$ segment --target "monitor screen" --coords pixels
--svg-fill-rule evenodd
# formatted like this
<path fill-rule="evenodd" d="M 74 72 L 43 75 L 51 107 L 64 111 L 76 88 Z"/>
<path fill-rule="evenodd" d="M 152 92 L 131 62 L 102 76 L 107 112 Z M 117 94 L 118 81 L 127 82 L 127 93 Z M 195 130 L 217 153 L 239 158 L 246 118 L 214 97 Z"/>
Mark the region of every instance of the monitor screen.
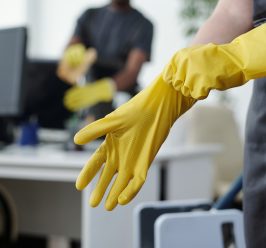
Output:
<path fill-rule="evenodd" d="M 71 114 L 65 107 L 63 103 L 64 94 L 71 86 L 67 84 L 58 78 L 56 72 L 58 64 L 58 61 L 53 60 L 35 59 L 32 58 L 27 60 L 27 68 L 25 78 L 25 89 L 24 114 L 24 118 L 28 119 L 33 116 L 37 118 L 39 126 L 44 128 L 55 129 L 63 129 L 66 127 L 65 124 Z"/>
<path fill-rule="evenodd" d="M 17 116 L 21 112 L 22 104 L 21 105 L 22 97 L 22 88 L 23 75 L 24 71 L 23 68 L 25 63 L 26 37 L 26 28 L 21 27 L 17 28 L 4 29 L 0 30 L 0 116 Z"/>

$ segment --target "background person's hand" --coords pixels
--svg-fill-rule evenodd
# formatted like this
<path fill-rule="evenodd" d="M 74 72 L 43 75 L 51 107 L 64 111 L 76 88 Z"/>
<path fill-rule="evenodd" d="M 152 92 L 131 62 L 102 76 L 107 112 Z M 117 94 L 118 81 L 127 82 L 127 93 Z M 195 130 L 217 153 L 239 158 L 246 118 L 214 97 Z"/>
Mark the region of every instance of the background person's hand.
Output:
<path fill-rule="evenodd" d="M 94 207 L 100 203 L 109 184 L 114 176 L 117 176 L 107 197 L 105 205 L 107 210 L 111 210 L 119 204 L 124 205 L 131 201 L 139 191 L 146 179 L 148 170 L 155 156 L 168 134 L 171 127 L 177 118 L 192 106 L 196 102 L 192 98 L 184 96 L 175 90 L 172 85 L 165 83 L 160 75 L 152 84 L 129 101 L 107 116 L 89 125 L 78 132 L 75 137 L 75 143 L 81 145 L 85 144 L 101 136 L 107 135 L 105 140 L 84 167 L 76 181 L 76 187 L 80 190 L 84 189 L 96 175 L 98 171 L 102 170 L 96 187 L 92 193 L 90 199 L 90 205 Z"/>
<path fill-rule="evenodd" d="M 83 44 L 79 43 L 78 44 L 74 44 L 69 46 L 65 51 L 63 55 L 63 59 L 68 66 L 74 68 L 78 67 L 79 66 L 83 63 L 85 58 L 86 48 Z"/>
<path fill-rule="evenodd" d="M 84 77 L 90 68 L 95 62 L 97 58 L 97 52 L 94 48 L 90 48 L 86 49 L 84 45 L 80 44 L 74 44 L 67 48 L 60 62 L 58 67 L 57 72 L 58 77 L 64 81 L 73 85 L 78 83 L 77 82 L 83 77 Z"/>
<path fill-rule="evenodd" d="M 84 86 L 75 86 L 70 89 L 65 93 L 64 100 L 64 106 L 71 111 L 77 111 L 81 110 L 85 108 L 88 108 L 100 102 L 107 102 L 112 100 L 114 96 L 116 90 L 115 89 L 115 82 L 110 78 L 105 78 L 103 79 L 98 80 L 95 82 L 89 83 Z"/>

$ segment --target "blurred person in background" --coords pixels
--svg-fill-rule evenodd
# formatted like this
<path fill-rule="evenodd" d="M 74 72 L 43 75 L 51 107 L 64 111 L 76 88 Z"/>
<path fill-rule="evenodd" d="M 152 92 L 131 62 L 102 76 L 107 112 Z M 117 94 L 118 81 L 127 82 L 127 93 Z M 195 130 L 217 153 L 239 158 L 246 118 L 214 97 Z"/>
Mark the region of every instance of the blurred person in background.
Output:
<path fill-rule="evenodd" d="M 151 50 L 153 34 L 153 24 L 137 10 L 130 5 L 130 0 L 112 0 L 108 5 L 98 8 L 87 9 L 79 18 L 73 35 L 65 52 L 62 59 L 65 64 L 70 68 L 78 68 L 84 62 L 87 49 L 92 48 L 96 49 L 97 58 L 95 62 L 86 73 L 86 84 L 81 86 L 74 86 L 66 93 L 64 101 L 67 108 L 73 111 L 78 111 L 82 109 L 89 108 L 89 114 L 94 116 L 95 119 L 101 118 L 115 109 L 112 103 L 116 91 L 120 91 L 127 92 L 130 96 L 134 96 L 138 91 L 138 86 L 137 79 L 144 62 L 149 61 L 151 56 Z"/>

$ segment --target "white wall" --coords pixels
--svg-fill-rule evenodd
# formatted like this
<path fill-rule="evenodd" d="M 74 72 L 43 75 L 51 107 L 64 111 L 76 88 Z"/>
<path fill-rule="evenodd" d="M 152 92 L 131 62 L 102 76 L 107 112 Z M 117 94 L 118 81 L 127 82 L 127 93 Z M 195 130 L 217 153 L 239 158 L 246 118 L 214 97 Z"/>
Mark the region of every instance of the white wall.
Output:
<path fill-rule="evenodd" d="M 28 4 L 28 20 L 31 32 L 30 55 L 35 57 L 52 58 L 59 58 L 73 31 L 77 18 L 86 8 L 94 6 L 99 6 L 109 2 L 108 0 L 56 0 L 27 0 Z M 140 80 L 143 86 L 149 84 L 161 70 L 171 57 L 175 51 L 185 46 L 186 43 L 181 32 L 180 18 L 178 20 L 178 12 L 179 4 L 178 0 L 169 0 L 165 1 L 161 0 L 156 1 L 152 0 L 132 0 L 133 5 L 153 21 L 155 28 L 155 34 L 153 48 L 152 62 L 145 65 L 140 76 Z M 237 120 L 240 125 L 240 131 L 243 137 L 244 132 L 245 118 L 248 104 L 251 92 L 251 84 L 241 88 L 230 90 L 229 94 L 233 100 L 233 105 Z M 217 93 L 213 92 L 205 104 L 210 104 L 217 101 Z"/>
<path fill-rule="evenodd" d="M 49 58 L 55 58 L 55 59 L 60 57 L 72 33 L 78 17 L 86 8 L 99 5 L 106 3 L 106 0 L 67 0 L 69 1 L 61 0 L 28 0 L 28 12 L 30 32 L 32 41 L 30 47 L 29 52 L 30 56 L 34 57 Z"/>
<path fill-rule="evenodd" d="M 6 28 L 16 26 L 21 26 L 26 24 L 26 18 L 27 20 L 26 11 L 26 0 L 0 0 L 1 7 L 0 8 L 0 28 Z"/>

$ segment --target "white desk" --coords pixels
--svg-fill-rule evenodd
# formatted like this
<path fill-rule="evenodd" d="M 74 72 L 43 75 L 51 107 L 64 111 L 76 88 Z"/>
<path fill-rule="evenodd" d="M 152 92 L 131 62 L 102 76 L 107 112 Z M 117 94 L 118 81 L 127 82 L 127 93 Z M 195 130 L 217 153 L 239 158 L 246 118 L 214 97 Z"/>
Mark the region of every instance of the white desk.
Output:
<path fill-rule="evenodd" d="M 83 248 L 115 248 L 119 247 L 128 248 L 132 247 L 132 216 L 133 208 L 140 202 L 158 200 L 160 188 L 159 176 L 160 166 L 157 165 L 162 161 L 168 162 L 174 160 L 187 161 L 196 164 L 202 159 L 211 163 L 212 158 L 218 151 L 217 147 L 207 146 L 190 148 L 170 149 L 164 150 L 159 153 L 154 163 L 149 172 L 148 178 L 140 193 L 132 203 L 123 207 L 118 207 L 114 212 L 106 212 L 103 207 L 103 203 L 100 207 L 93 209 L 88 206 L 89 193 L 95 184 L 95 181 L 81 193 L 75 190 L 74 183 L 78 174 L 85 162 L 90 156 L 90 152 L 66 152 L 53 146 L 47 146 L 34 149 L 23 149 L 14 147 L 0 152 L 0 173 L 1 183 L 8 188 L 15 200 L 18 207 L 19 221 L 19 229 L 21 232 L 28 233 L 50 235 L 62 235 L 71 238 L 81 238 Z"/>
<path fill-rule="evenodd" d="M 66 152 L 60 149 L 58 145 L 52 145 L 50 146 L 43 146 L 36 148 L 26 147 L 22 148 L 15 146 L 8 147 L 4 150 L 0 151 L 0 176 L 3 178 L 21 179 L 34 180 L 61 181 L 64 182 L 74 182 L 80 170 L 91 154 L 87 152 Z"/>

